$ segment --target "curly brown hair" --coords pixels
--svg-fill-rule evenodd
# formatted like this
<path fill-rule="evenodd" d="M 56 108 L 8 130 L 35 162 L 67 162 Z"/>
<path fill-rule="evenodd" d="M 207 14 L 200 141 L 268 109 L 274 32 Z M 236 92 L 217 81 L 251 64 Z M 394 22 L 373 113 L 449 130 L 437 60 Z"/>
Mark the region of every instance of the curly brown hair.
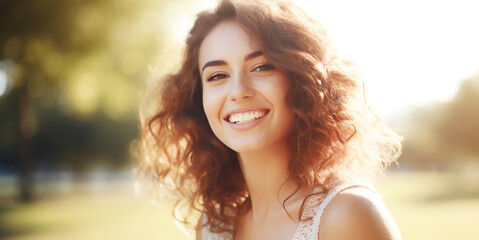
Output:
<path fill-rule="evenodd" d="M 339 59 L 333 50 L 324 28 L 294 4 L 278 1 L 235 1 L 225 0 L 220 2 L 215 10 L 200 12 L 186 42 L 185 55 L 179 71 L 164 78 L 154 88 L 153 113 L 143 113 L 141 120 L 142 133 L 141 144 L 140 174 L 146 173 L 152 178 L 156 189 L 163 191 L 167 189 L 176 194 L 177 204 L 186 203 L 189 207 L 182 221 L 193 224 L 189 217 L 200 211 L 208 216 L 211 230 L 216 232 L 235 231 L 235 227 L 227 229 L 226 225 L 235 226 L 240 215 L 249 209 L 251 204 L 236 152 L 224 145 L 214 134 L 209 125 L 203 109 L 201 80 L 198 62 L 200 45 L 209 32 L 222 21 L 234 20 L 250 34 L 258 39 L 265 57 L 276 67 L 288 73 L 291 86 L 287 100 L 295 115 L 294 131 L 287 141 L 293 158 L 289 162 L 290 177 L 302 186 L 330 188 L 341 183 L 355 181 L 368 181 L 386 171 L 399 156 L 401 147 L 401 138 L 381 121 L 368 107 L 365 101 L 362 82 L 355 76 L 349 64 Z"/>

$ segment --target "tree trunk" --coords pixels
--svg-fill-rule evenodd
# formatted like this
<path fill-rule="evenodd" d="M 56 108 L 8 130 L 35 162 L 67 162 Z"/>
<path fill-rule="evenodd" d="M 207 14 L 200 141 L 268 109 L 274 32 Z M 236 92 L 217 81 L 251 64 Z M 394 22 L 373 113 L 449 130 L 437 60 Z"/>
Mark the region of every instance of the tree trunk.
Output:
<path fill-rule="evenodd" d="M 31 139 L 34 129 L 34 121 L 31 100 L 26 91 L 26 87 L 22 85 L 18 98 L 18 117 L 19 121 L 18 128 L 18 149 L 19 171 L 19 200 L 23 202 L 30 202 L 34 200 L 34 181 L 33 177 L 34 163 L 31 152 Z"/>

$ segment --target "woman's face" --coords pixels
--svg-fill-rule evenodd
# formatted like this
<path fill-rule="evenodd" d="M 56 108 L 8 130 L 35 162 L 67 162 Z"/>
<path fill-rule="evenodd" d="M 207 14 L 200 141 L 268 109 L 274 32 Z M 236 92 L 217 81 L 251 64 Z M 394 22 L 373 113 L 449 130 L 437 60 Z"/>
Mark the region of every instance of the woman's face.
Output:
<path fill-rule="evenodd" d="M 200 46 L 199 65 L 203 89 L 203 101 L 205 114 L 214 133 L 225 145 L 237 152 L 247 152 L 272 147 L 284 143 L 291 132 L 294 120 L 294 114 L 286 102 L 286 98 L 289 88 L 289 80 L 286 73 L 274 67 L 264 56 L 256 39 L 250 37 L 236 22 L 231 20 L 222 22 L 209 33 Z"/>

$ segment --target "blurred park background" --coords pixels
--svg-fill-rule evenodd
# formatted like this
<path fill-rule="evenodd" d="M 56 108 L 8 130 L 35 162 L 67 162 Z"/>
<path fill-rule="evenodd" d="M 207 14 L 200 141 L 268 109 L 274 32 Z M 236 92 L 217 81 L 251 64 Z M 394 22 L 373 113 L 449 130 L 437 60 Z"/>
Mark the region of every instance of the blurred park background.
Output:
<path fill-rule="evenodd" d="M 139 134 L 139 105 L 147 84 L 177 67 L 183 42 L 197 12 L 214 6 L 215 1 L 163 0 L 0 0 L 0 239 L 16 240 L 65 239 L 191 239 L 175 226 L 171 216 L 171 202 L 163 201 L 157 206 L 149 202 L 149 183 L 142 183 L 142 191 L 134 191 L 135 163 L 130 147 Z M 479 220 L 479 55 L 476 8 L 465 1 L 405 1 L 397 4 L 371 0 L 360 3 L 337 1 L 298 1 L 315 17 L 321 20 L 328 27 L 340 50 L 361 64 L 369 103 L 396 130 L 405 137 L 403 154 L 399 162 L 377 186 L 398 224 L 405 239 L 479 239 L 477 224 Z"/>

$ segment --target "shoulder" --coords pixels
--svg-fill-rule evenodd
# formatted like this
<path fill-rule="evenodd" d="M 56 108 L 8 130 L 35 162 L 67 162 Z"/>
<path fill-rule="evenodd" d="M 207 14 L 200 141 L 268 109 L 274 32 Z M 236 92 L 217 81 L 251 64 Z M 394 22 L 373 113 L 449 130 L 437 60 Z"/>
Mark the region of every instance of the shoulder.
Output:
<path fill-rule="evenodd" d="M 392 217 L 387 208 L 379 196 L 374 192 L 365 188 L 351 188 L 340 193 L 334 197 L 324 210 L 321 220 L 319 235 L 319 239 L 326 240 L 333 240 L 340 239 L 344 240 L 351 239 L 359 240 L 364 239 L 391 239 L 396 240 L 401 238 L 399 231 Z"/>

